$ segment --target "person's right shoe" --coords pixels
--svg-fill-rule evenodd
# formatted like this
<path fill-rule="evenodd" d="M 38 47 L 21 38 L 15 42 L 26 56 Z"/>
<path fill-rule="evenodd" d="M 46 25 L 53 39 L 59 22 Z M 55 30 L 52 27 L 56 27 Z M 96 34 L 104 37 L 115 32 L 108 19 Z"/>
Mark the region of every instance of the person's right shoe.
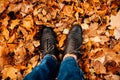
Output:
<path fill-rule="evenodd" d="M 65 51 L 64 54 L 70 53 L 68 54 L 73 54 L 77 55 L 78 58 L 80 54 L 80 53 L 79 49 L 82 44 L 82 29 L 80 25 L 73 25 L 72 28 L 69 33 L 67 37 L 65 50 L 63 51 Z"/>

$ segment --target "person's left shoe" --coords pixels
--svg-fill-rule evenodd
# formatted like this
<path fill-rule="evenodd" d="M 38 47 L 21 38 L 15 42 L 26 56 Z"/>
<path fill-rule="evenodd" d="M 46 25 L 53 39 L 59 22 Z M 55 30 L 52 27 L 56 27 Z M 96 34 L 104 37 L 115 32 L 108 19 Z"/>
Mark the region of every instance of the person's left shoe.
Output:
<path fill-rule="evenodd" d="M 56 46 L 56 41 L 55 34 L 52 29 L 53 28 L 45 27 L 42 29 L 41 39 L 40 42 L 40 46 L 41 50 L 44 55 L 49 54 L 55 55 L 57 58 L 57 54 L 58 55 L 56 51 L 57 51 Z"/>

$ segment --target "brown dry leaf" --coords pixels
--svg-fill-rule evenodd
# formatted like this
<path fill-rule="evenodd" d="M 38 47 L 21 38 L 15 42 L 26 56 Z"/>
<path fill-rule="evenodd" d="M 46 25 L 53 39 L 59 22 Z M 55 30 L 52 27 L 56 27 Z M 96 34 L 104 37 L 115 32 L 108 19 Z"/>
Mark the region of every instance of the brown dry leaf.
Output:
<path fill-rule="evenodd" d="M 10 79 L 15 80 L 17 77 L 16 73 L 18 72 L 18 69 L 13 68 L 15 67 L 10 66 L 6 66 L 2 71 L 2 78 L 5 79 L 8 77 L 10 77 Z"/>
<path fill-rule="evenodd" d="M 82 29 L 86 30 L 89 29 L 89 25 L 85 23 L 82 23 L 81 25 Z"/>
<path fill-rule="evenodd" d="M 101 42 L 101 41 L 99 36 L 97 36 L 93 38 L 90 38 L 91 41 L 97 42 Z"/>
<path fill-rule="evenodd" d="M 4 28 L 2 33 L 4 36 L 7 41 L 9 38 L 9 32 L 7 28 Z"/>
<path fill-rule="evenodd" d="M 120 51 L 120 42 L 118 43 L 113 47 L 113 51 L 118 52 Z"/>
<path fill-rule="evenodd" d="M 75 14 L 76 20 L 80 19 L 79 18 L 79 13 L 77 11 Z"/>
<path fill-rule="evenodd" d="M 9 1 L 7 0 L 0 0 L 0 13 L 1 13 L 5 10 L 9 3 Z"/>
<path fill-rule="evenodd" d="M 17 44 L 7 44 L 7 45 L 10 50 L 10 52 L 14 52 L 15 48 L 16 50 Z"/>
<path fill-rule="evenodd" d="M 66 38 L 66 35 L 62 35 L 59 42 L 59 47 L 62 47 Z"/>
<path fill-rule="evenodd" d="M 12 43 L 16 38 L 16 34 L 14 34 L 9 38 L 8 43 Z"/>
<path fill-rule="evenodd" d="M 23 38 L 27 37 L 28 35 L 28 33 L 26 29 L 22 27 L 20 27 L 17 29 L 21 32 L 23 32 L 21 33 L 25 36 Z"/>
<path fill-rule="evenodd" d="M 108 28 L 113 29 L 116 27 L 119 27 L 120 29 L 120 11 L 116 14 L 118 15 L 113 16 L 115 15 L 111 15 L 110 20 L 111 20 L 110 24 L 112 26 Z"/>
<path fill-rule="evenodd" d="M 3 57 L 4 51 L 4 47 L 2 46 L 0 46 L 0 71 L 3 70 L 4 61 Z"/>
<path fill-rule="evenodd" d="M 27 70 L 24 71 L 26 72 L 24 72 L 26 75 L 31 72 L 33 67 L 31 66 L 33 65 L 29 64 L 28 63 Z"/>
<path fill-rule="evenodd" d="M 22 63 L 23 62 L 25 58 L 26 50 L 23 46 L 23 43 L 19 44 L 19 45 L 14 51 L 15 55 L 14 56 L 15 63 L 16 65 Z"/>
<path fill-rule="evenodd" d="M 69 29 L 65 28 L 64 30 L 63 28 L 63 34 L 68 34 L 69 33 Z"/>
<path fill-rule="evenodd" d="M 47 13 L 47 12 L 44 8 L 42 11 L 43 16 L 44 15 L 48 14 Z"/>
<path fill-rule="evenodd" d="M 31 15 L 28 15 L 28 16 L 24 18 L 22 22 L 23 22 L 23 25 L 21 25 L 27 29 L 27 30 L 32 31 L 30 30 L 34 27 L 33 24 L 33 19 Z"/>
<path fill-rule="evenodd" d="M 109 37 L 105 36 L 100 36 L 101 43 L 100 41 L 100 43 L 104 45 L 106 41 L 107 42 L 110 40 Z"/>
<path fill-rule="evenodd" d="M 33 68 L 34 67 L 38 64 L 39 55 L 37 55 L 35 56 L 30 59 L 30 62 Z"/>
<path fill-rule="evenodd" d="M 29 13 L 33 11 L 33 5 L 28 3 L 29 2 L 24 2 L 21 7 L 21 12 L 25 13 Z"/>
<path fill-rule="evenodd" d="M 105 65 L 107 72 L 115 74 L 120 72 L 119 64 L 117 67 L 117 63 L 113 60 L 110 60 L 106 62 Z"/>
<path fill-rule="evenodd" d="M 73 12 L 74 12 L 73 8 L 74 4 L 70 5 L 72 6 L 64 6 L 63 11 L 64 15 L 71 17 L 73 16 Z"/>
<path fill-rule="evenodd" d="M 22 5 L 21 3 L 17 4 L 9 4 L 8 11 L 9 12 L 13 11 L 16 12 L 17 12 L 21 9 Z"/>
<path fill-rule="evenodd" d="M 82 14 L 84 13 L 84 10 L 82 8 L 78 7 L 74 7 L 75 11 Z"/>
<path fill-rule="evenodd" d="M 104 73 L 106 73 L 106 69 L 102 63 L 98 61 L 96 61 L 92 63 L 93 67 L 94 67 L 95 73 L 99 74 Z"/>
<path fill-rule="evenodd" d="M 118 39 L 116 40 L 120 39 L 120 27 L 118 27 L 114 30 L 114 33 L 115 39 Z"/>
<path fill-rule="evenodd" d="M 112 74 L 105 76 L 105 79 L 108 80 L 120 80 L 120 76 Z"/>
<path fill-rule="evenodd" d="M 33 43 L 28 42 L 26 45 L 26 47 L 28 50 L 29 51 L 33 54 L 34 48 Z"/>
<path fill-rule="evenodd" d="M 109 49 L 105 48 L 107 49 L 104 48 L 104 53 L 106 56 L 105 60 L 106 62 L 110 60 L 114 60 L 118 65 L 120 61 L 120 55 L 115 53 L 113 50 Z"/>
<path fill-rule="evenodd" d="M 15 27 L 19 24 L 20 20 L 18 19 L 14 19 L 16 20 L 12 20 L 12 22 L 9 28 L 11 29 L 15 29 L 13 28 Z"/>
<path fill-rule="evenodd" d="M 11 19 L 7 16 L 2 20 L 0 20 L 0 23 L 1 21 L 3 26 L 7 26 L 8 24 L 8 20 Z"/>
<path fill-rule="evenodd" d="M 58 11 L 58 9 L 50 8 L 50 12 L 52 19 L 55 19 Z"/>
<path fill-rule="evenodd" d="M 40 42 L 38 41 L 34 41 L 32 42 L 35 47 L 38 47 L 40 44 Z"/>

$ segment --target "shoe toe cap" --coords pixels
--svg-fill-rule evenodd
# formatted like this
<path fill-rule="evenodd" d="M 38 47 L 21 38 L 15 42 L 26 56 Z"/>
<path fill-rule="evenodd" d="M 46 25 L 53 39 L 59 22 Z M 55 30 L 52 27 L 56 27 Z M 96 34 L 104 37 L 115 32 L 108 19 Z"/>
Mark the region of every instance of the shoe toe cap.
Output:
<path fill-rule="evenodd" d="M 43 33 L 52 33 L 52 30 L 51 29 L 46 27 L 46 28 L 43 29 Z"/>
<path fill-rule="evenodd" d="M 74 27 L 70 30 L 73 32 L 80 33 L 82 32 L 82 29 L 80 25 L 75 25 L 71 26 Z"/>

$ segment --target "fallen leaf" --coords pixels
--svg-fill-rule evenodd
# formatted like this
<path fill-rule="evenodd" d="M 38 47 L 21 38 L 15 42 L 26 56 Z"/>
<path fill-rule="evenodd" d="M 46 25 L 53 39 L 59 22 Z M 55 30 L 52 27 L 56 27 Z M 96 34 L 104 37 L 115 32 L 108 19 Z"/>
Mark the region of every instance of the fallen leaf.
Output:
<path fill-rule="evenodd" d="M 47 13 L 47 12 L 44 8 L 42 11 L 43 16 L 44 15 L 48 14 Z"/>
<path fill-rule="evenodd" d="M 17 12 L 21 9 L 22 5 L 21 3 L 17 4 L 9 4 L 8 11 L 9 12 L 13 11 L 16 12 Z"/>
<path fill-rule="evenodd" d="M 9 38 L 9 32 L 7 28 L 4 28 L 2 33 L 4 36 L 7 41 Z"/>
<path fill-rule="evenodd" d="M 68 34 L 69 33 L 69 29 L 64 28 L 66 29 L 63 30 L 63 34 Z"/>
<path fill-rule="evenodd" d="M 118 15 L 113 16 L 115 15 L 111 15 L 110 20 L 111 20 L 110 24 L 112 26 L 108 28 L 113 29 L 116 27 L 119 27 L 120 29 L 120 11 L 116 14 Z"/>
<path fill-rule="evenodd" d="M 24 18 L 22 22 L 23 22 L 23 25 L 21 25 L 27 29 L 27 30 L 32 31 L 30 30 L 34 27 L 33 24 L 33 19 L 31 15 L 28 15 L 28 16 Z"/>
<path fill-rule="evenodd" d="M 0 9 L 1 7 L 0 12 L 1 13 L 5 10 L 9 3 L 9 1 L 7 0 L 0 0 Z"/>
<path fill-rule="evenodd" d="M 15 69 L 15 68 L 11 66 L 9 66 L 5 67 L 2 71 L 2 75 L 3 79 L 7 79 L 5 78 L 10 77 L 10 79 L 15 80 L 17 77 L 16 73 L 18 72 L 18 69 Z"/>
<path fill-rule="evenodd" d="M 14 34 L 9 38 L 8 43 L 12 43 L 15 39 L 16 38 L 16 34 Z"/>
<path fill-rule="evenodd" d="M 75 14 L 76 20 L 80 19 L 79 18 L 79 13 L 77 11 Z"/>
<path fill-rule="evenodd" d="M 97 37 L 91 38 L 91 41 L 97 42 L 101 42 L 101 41 L 99 36 L 95 36 Z"/>
<path fill-rule="evenodd" d="M 18 19 L 14 19 L 16 20 L 12 20 L 12 22 L 9 28 L 11 29 L 15 29 L 13 28 L 15 27 L 19 24 L 20 20 Z"/>
<path fill-rule="evenodd" d="M 82 24 L 81 25 L 82 29 L 86 30 L 89 29 L 89 25 L 85 23 L 84 23 Z"/>
<path fill-rule="evenodd" d="M 66 35 L 62 35 L 59 42 L 59 47 L 62 47 L 66 38 Z"/>
<path fill-rule="evenodd" d="M 95 73 L 99 74 L 104 73 L 106 73 L 106 69 L 102 63 L 98 61 L 96 61 L 92 63 Z"/>
<path fill-rule="evenodd" d="M 30 42 L 26 44 L 26 47 L 28 50 L 29 51 L 33 54 L 34 48 L 33 43 L 30 43 Z"/>
<path fill-rule="evenodd" d="M 73 6 L 64 6 L 63 11 L 64 15 L 72 17 L 70 16 L 72 16 L 74 11 L 73 12 L 73 8 L 74 4 L 71 5 Z"/>
<path fill-rule="evenodd" d="M 32 42 L 35 47 L 38 47 L 40 44 L 40 42 L 38 41 L 34 41 Z"/>
<path fill-rule="evenodd" d="M 21 12 L 28 13 L 32 12 L 33 10 L 33 5 L 30 3 L 26 2 L 22 4 L 21 8 Z"/>
<path fill-rule="evenodd" d="M 39 55 L 35 55 L 37 56 L 32 57 L 30 60 L 32 67 L 33 67 L 37 66 L 39 57 Z"/>
<path fill-rule="evenodd" d="M 120 39 L 120 27 L 118 27 L 114 30 L 114 33 L 115 39 L 118 39 L 116 40 Z"/>
<path fill-rule="evenodd" d="M 105 78 L 107 80 L 120 80 L 120 76 L 112 74 L 108 74 L 110 75 L 106 75 Z"/>

